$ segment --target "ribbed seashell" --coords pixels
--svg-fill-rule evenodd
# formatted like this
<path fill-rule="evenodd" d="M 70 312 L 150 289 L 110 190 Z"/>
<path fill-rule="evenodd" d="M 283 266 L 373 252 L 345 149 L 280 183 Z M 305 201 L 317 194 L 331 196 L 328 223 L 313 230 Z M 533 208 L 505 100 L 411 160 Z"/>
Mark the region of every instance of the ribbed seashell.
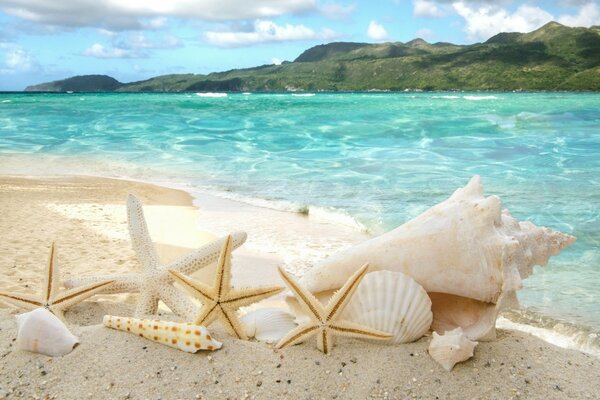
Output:
<path fill-rule="evenodd" d="M 545 265 L 551 256 L 555 255 L 575 241 L 575 237 L 535 225 L 528 221 L 518 221 L 506 210 L 502 210 L 502 201 L 496 196 L 484 196 L 480 177 L 475 175 L 464 188 L 458 188 L 450 198 L 434 206 L 418 216 L 393 230 L 333 255 L 307 272 L 299 283 L 314 294 L 337 290 L 363 263 L 369 263 L 371 270 L 387 270 L 405 273 L 417 281 L 432 296 L 434 319 L 434 326 L 452 329 L 460 325 L 472 339 L 491 338 L 495 336 L 495 320 L 506 299 L 515 298 L 514 293 L 522 287 L 522 281 L 532 273 L 534 265 Z"/>
<path fill-rule="evenodd" d="M 268 343 L 273 343 L 277 342 L 293 329 L 297 326 L 294 322 L 295 317 L 291 314 L 279 308 L 261 308 L 249 312 L 240 318 L 247 336 Z"/>
<path fill-rule="evenodd" d="M 103 324 L 107 327 L 136 334 L 149 340 L 190 353 L 195 353 L 199 350 L 215 350 L 221 348 L 222 343 L 214 339 L 204 326 L 187 323 L 180 323 L 168 321 L 142 319 L 105 315 L 103 319 Z"/>
<path fill-rule="evenodd" d="M 444 335 L 439 335 L 433 331 L 433 336 L 428 350 L 431 357 L 443 367 L 447 371 L 451 371 L 455 364 L 467 360 L 472 357 L 474 353 L 474 349 L 478 343 L 467 338 L 460 327 L 451 331 L 447 331 Z"/>
<path fill-rule="evenodd" d="M 431 325 L 433 317 L 431 309 L 431 301 L 424 288 L 407 275 L 398 272 L 384 271 L 375 271 L 367 274 L 361 282 L 354 295 L 343 312 L 342 317 L 356 323 L 393 334 L 393 338 L 386 343 L 393 344 L 407 343 L 417 340 L 427 333 Z"/>
<path fill-rule="evenodd" d="M 17 315 L 16 318 L 18 327 L 17 340 L 17 349 L 43 354 L 50 356 L 61 356 L 70 353 L 79 340 L 68 329 L 62 321 L 48 310 L 44 308 L 38 308 L 29 312 Z"/>

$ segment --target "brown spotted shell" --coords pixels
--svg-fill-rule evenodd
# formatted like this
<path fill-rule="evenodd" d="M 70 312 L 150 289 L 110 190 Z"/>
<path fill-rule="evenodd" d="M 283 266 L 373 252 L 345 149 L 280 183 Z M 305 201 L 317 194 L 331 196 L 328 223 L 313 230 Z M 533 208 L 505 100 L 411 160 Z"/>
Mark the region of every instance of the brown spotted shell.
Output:
<path fill-rule="evenodd" d="M 103 319 L 103 324 L 107 327 L 136 334 L 149 340 L 169 346 L 190 353 L 194 353 L 200 350 L 215 350 L 221 348 L 222 343 L 215 340 L 204 326 L 187 323 L 180 323 L 168 321 L 143 319 L 105 315 Z"/>

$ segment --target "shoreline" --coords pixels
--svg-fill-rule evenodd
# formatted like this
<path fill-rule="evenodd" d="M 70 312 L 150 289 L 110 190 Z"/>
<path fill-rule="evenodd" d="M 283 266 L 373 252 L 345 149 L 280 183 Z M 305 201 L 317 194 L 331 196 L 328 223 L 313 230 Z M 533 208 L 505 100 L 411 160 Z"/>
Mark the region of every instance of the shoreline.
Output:
<path fill-rule="evenodd" d="M 3 306 L 0 312 L 0 395 L 66 399 L 103 397 L 110 398 L 339 398 L 491 398 L 593 398 L 600 375 L 600 362 L 594 357 L 577 351 L 561 349 L 526 334 L 500 329 L 497 341 L 480 343 L 473 358 L 447 373 L 427 355 L 428 337 L 406 345 L 388 346 L 340 338 L 330 357 L 320 353 L 312 341 L 280 351 L 260 342 L 233 340 L 219 325 L 210 325 L 209 331 L 224 344 L 223 349 L 213 353 L 188 354 L 124 333 L 105 328 L 100 324 L 103 314 L 132 315 L 132 296 L 104 295 L 84 302 L 67 313 L 68 326 L 81 342 L 71 354 L 53 359 L 37 354 L 13 350 L 16 327 L 13 316 L 16 312 Z M 209 234 L 220 236 L 224 229 L 241 229 L 231 225 L 231 217 L 246 227 L 260 227 L 267 211 L 270 228 L 276 233 L 292 219 L 309 230 L 307 236 L 323 237 L 339 226 L 317 223 L 299 215 L 263 209 L 259 216 L 255 207 L 220 199 L 201 199 L 198 208 L 191 207 L 192 197 L 187 193 L 154 185 L 107 178 L 30 178 L 0 177 L 0 209 L 5 217 L 0 223 L 3 234 L 0 268 L 3 272 L 2 289 L 31 291 L 39 286 L 39 276 L 45 265 L 49 243 L 53 238 L 60 239 L 57 244 L 62 276 L 130 271 L 138 266 L 128 240 L 125 215 L 125 194 L 133 190 L 144 204 L 151 236 L 163 247 L 160 257 L 174 257 L 188 250 L 183 240 L 191 231 L 198 230 L 198 224 L 189 224 L 190 215 L 195 215 L 204 230 L 196 240 L 209 240 Z M 281 236 L 272 253 L 257 248 L 260 238 L 269 237 L 269 230 L 263 230 L 257 235 L 250 231 L 248 243 L 234 252 L 234 283 L 257 285 L 276 283 L 274 268 L 284 262 L 281 247 L 290 253 L 300 250 L 302 259 L 308 255 L 293 242 L 304 242 L 302 235 Z M 162 319 L 174 319 L 168 311 L 159 309 Z M 318 239 L 308 243 L 323 245 Z M 209 277 L 198 274 L 201 280 Z"/>

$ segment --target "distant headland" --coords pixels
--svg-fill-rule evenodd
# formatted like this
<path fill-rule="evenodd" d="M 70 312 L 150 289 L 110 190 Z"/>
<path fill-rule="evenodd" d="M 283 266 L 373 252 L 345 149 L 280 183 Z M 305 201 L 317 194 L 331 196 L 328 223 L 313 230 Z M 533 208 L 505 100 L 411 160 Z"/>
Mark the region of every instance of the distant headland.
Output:
<path fill-rule="evenodd" d="M 571 28 L 552 21 L 537 30 L 527 33 L 499 33 L 485 42 L 465 45 L 440 42 L 431 44 L 422 39 L 415 39 L 406 43 L 392 42 L 378 44 L 338 42 L 315 46 L 305 51 L 292 62 L 205 74 L 181 74 L 165 75 L 138 82 L 122 83 L 107 75 L 93 75 L 77 76 L 57 81 L 28 86 L 25 91 L 65 92 L 70 91 L 105 92 L 262 91 L 355 91 L 456 90 L 539 90 L 600 91 L 600 26 Z"/>

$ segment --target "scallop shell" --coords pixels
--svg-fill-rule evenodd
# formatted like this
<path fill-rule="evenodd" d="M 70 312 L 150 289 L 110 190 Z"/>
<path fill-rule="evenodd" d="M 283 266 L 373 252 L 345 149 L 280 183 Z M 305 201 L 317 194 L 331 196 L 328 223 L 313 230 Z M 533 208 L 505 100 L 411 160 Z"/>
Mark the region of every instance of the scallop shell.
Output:
<path fill-rule="evenodd" d="M 431 325 L 433 316 L 431 309 L 432 303 L 424 288 L 411 278 L 403 273 L 387 271 L 378 271 L 366 274 L 343 313 L 343 318 L 375 329 L 393 334 L 393 339 L 386 343 L 393 344 L 407 343 L 417 340 L 427 333 Z"/>
<path fill-rule="evenodd" d="M 295 317 L 282 309 L 276 308 L 263 308 L 252 311 L 241 317 L 241 321 L 244 327 L 246 334 L 249 338 L 253 337 L 260 341 L 268 343 L 273 343 L 277 342 L 293 329 L 297 326 L 294 322 Z"/>
<path fill-rule="evenodd" d="M 38 308 L 33 311 L 17 315 L 16 318 L 18 327 L 17 340 L 17 349 L 44 354 L 50 356 L 61 356 L 70 353 L 79 340 L 72 334 L 61 320 L 45 308 Z"/>
<path fill-rule="evenodd" d="M 474 353 L 474 349 L 478 343 L 470 340 L 464 335 L 462 328 L 459 327 L 451 331 L 446 331 L 444 335 L 439 335 L 435 332 L 433 332 L 433 336 L 428 351 L 432 358 L 440 364 L 447 371 L 451 371 L 456 363 L 457 363 L 467 360 L 472 357 Z"/>
<path fill-rule="evenodd" d="M 105 315 L 103 319 L 103 324 L 107 327 L 136 334 L 149 340 L 190 353 L 195 353 L 199 350 L 215 350 L 221 348 L 222 343 L 215 340 L 204 326 L 187 323 L 179 323 L 168 321 L 142 319 Z"/>

